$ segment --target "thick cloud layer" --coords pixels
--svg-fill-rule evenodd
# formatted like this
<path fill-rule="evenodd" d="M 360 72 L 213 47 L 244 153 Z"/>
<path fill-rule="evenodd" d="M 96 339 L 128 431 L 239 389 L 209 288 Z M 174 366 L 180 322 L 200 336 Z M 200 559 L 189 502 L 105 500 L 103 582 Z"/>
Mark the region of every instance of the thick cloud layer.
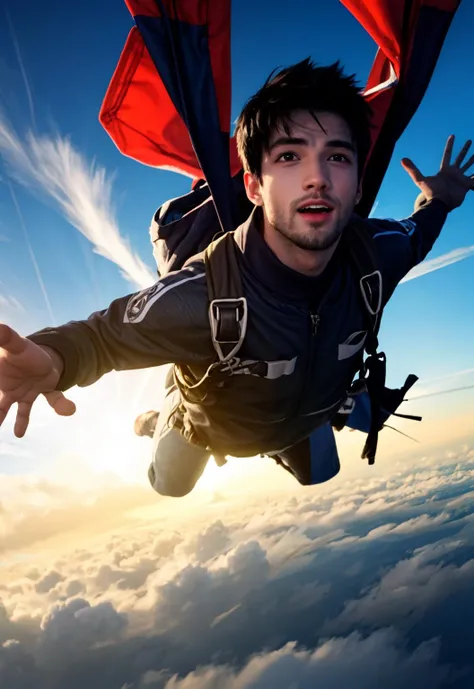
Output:
<path fill-rule="evenodd" d="M 297 648 L 295 643 L 288 643 L 281 649 L 253 657 L 240 672 L 224 666 L 204 668 L 190 674 L 182 680 L 174 676 L 166 684 L 166 689 L 270 689 L 286 689 L 293 687 L 300 689 L 312 689 L 319 686 L 325 689 L 339 689 L 343 687 L 354 689 L 396 689 L 402 686 L 406 689 L 418 689 L 422 686 L 438 689 L 448 674 L 447 668 L 437 666 L 438 642 L 425 642 L 411 653 L 406 650 L 393 630 L 379 630 L 365 639 L 355 632 L 345 639 L 331 639 L 313 651 Z M 153 689 L 153 684 L 145 681 L 144 686 Z"/>
<path fill-rule="evenodd" d="M 297 488 L 291 493 L 268 492 L 259 500 L 244 496 L 233 502 L 201 502 L 196 508 L 164 518 L 136 518 L 133 528 L 115 528 L 83 546 L 44 561 L 11 562 L 0 575 L 0 593 L 5 605 L 0 610 L 0 686 L 15 689 L 33 686 L 37 689 L 192 689 L 278 689 L 311 687 L 369 689 L 381 686 L 391 689 L 419 687 L 462 689 L 472 686 L 474 671 L 460 614 L 474 606 L 473 580 L 474 510 L 471 503 L 474 486 L 474 453 L 468 446 L 456 455 L 420 460 L 416 472 L 400 468 L 388 477 L 375 473 L 306 490 Z"/>

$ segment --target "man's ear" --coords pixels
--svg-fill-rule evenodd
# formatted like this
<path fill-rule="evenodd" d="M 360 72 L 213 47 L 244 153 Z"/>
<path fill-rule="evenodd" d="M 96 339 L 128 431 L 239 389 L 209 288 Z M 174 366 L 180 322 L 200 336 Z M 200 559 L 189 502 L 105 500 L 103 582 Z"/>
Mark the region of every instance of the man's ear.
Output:
<path fill-rule="evenodd" d="M 358 204 L 362 197 L 363 190 L 362 189 L 362 180 L 359 180 L 357 191 L 355 199 L 355 205 L 357 205 Z"/>
<path fill-rule="evenodd" d="M 245 171 L 243 176 L 246 193 L 248 198 L 254 205 L 258 206 L 262 206 L 263 204 L 261 193 L 261 185 L 257 175 L 248 171 Z"/>

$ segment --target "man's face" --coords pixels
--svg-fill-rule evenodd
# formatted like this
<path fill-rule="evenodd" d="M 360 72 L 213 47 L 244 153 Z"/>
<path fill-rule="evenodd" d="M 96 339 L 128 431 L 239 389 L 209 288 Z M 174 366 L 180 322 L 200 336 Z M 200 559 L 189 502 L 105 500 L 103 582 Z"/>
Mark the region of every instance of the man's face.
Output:
<path fill-rule="evenodd" d="M 297 110 L 292 116 L 289 138 L 283 129 L 275 129 L 270 140 L 269 151 L 263 154 L 261 182 L 255 175 L 245 172 L 245 180 L 248 196 L 252 202 L 263 207 L 266 233 L 278 233 L 301 249 L 322 251 L 334 246 L 339 239 L 361 195 L 358 177 L 357 154 L 350 129 L 344 119 L 338 115 L 327 112 L 315 113 L 322 126 L 322 129 L 309 112 Z"/>

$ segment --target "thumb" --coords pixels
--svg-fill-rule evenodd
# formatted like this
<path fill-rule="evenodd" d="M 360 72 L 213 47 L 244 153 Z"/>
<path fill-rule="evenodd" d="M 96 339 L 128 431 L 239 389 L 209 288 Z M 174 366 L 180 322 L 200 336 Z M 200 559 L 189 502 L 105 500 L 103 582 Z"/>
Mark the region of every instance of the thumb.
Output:
<path fill-rule="evenodd" d="M 44 397 L 45 397 L 48 403 L 54 410 L 58 415 L 65 416 L 70 416 L 74 414 L 76 410 L 76 405 L 70 400 L 66 398 L 62 392 L 58 391 L 52 391 L 54 392 L 44 393 Z"/>
<path fill-rule="evenodd" d="M 425 178 L 421 172 L 414 163 L 410 159 L 406 158 L 402 158 L 401 163 L 403 167 L 417 185 L 422 182 L 423 182 Z"/>

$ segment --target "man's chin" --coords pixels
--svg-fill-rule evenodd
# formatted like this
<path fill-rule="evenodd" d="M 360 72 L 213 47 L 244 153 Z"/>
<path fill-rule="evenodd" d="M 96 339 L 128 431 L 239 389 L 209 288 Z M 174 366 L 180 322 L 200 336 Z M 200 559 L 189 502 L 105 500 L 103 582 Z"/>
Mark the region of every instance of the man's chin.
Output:
<path fill-rule="evenodd" d="M 302 249 L 314 251 L 325 251 L 334 247 L 340 239 L 342 233 L 336 230 L 331 230 L 333 231 L 325 232 L 323 236 L 312 235 L 294 236 L 293 239 L 293 243 L 297 246 Z M 317 230 L 320 229 L 319 227 L 313 229 Z"/>
<path fill-rule="evenodd" d="M 336 245 L 340 238 L 340 236 L 333 238 L 324 240 L 314 241 L 310 241 L 306 243 L 300 242 L 295 242 L 293 243 L 301 249 L 308 251 L 319 252 L 327 251 L 332 248 Z"/>

